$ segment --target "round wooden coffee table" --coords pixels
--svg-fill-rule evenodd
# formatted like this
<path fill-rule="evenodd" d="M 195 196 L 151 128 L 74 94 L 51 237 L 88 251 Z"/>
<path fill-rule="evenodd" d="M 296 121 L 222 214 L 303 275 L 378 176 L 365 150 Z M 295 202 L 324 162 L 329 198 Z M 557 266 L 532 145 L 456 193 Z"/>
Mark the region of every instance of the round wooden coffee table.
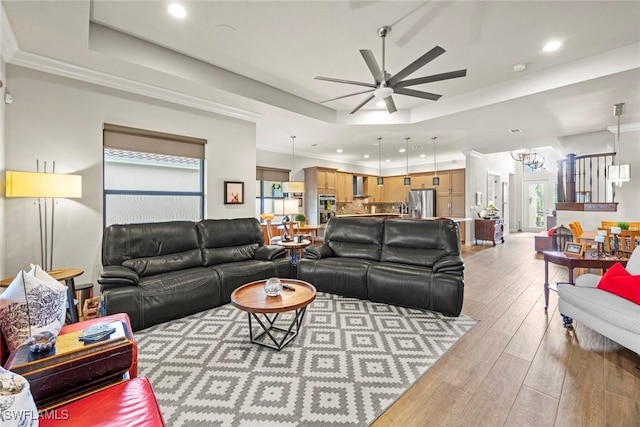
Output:
<path fill-rule="evenodd" d="M 231 303 L 240 310 L 247 312 L 249 321 L 250 342 L 278 350 L 284 348 L 298 333 L 302 325 L 306 308 L 316 298 L 316 290 L 314 286 L 307 282 L 299 280 L 281 278 L 282 283 L 292 286 L 295 291 L 284 288 L 280 296 L 267 296 L 264 289 L 266 280 L 261 280 L 245 284 L 234 291 L 231 296 Z M 275 325 L 281 312 L 293 312 L 293 317 L 289 325 L 281 327 Z M 256 320 L 263 330 L 254 336 L 253 330 L 252 319 Z"/>

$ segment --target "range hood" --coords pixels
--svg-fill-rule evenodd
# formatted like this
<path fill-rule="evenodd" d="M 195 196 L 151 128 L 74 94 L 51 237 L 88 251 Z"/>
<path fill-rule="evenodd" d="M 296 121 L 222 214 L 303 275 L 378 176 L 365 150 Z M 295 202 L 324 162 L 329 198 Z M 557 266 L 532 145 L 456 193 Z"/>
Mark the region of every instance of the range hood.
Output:
<path fill-rule="evenodd" d="M 364 177 L 362 176 L 354 176 L 353 179 L 353 197 L 354 199 L 359 198 L 361 199 L 370 197 L 370 196 L 364 193 L 363 186 Z"/>

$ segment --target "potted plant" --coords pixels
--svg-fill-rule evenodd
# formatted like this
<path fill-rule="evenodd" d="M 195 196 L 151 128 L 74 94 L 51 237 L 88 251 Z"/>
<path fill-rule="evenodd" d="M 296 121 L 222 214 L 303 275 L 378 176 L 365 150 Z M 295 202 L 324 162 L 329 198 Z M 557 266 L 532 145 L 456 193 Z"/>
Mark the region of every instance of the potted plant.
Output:
<path fill-rule="evenodd" d="M 299 227 L 304 227 L 306 224 L 306 216 L 302 213 L 296 213 L 293 220 L 297 222 Z"/>

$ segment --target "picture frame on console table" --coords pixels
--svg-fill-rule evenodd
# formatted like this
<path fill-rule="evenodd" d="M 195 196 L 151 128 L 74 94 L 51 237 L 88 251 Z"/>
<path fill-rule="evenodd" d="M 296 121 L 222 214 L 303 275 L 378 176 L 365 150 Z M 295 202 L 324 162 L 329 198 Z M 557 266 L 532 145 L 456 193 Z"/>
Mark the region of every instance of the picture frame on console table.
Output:
<path fill-rule="evenodd" d="M 565 244 L 564 251 L 563 251 L 566 255 L 575 256 L 581 256 L 584 254 L 585 250 L 585 245 L 584 243 L 572 242 L 566 242 Z"/>
<path fill-rule="evenodd" d="M 244 204 L 244 182 L 230 181 L 224 181 L 224 204 Z"/>

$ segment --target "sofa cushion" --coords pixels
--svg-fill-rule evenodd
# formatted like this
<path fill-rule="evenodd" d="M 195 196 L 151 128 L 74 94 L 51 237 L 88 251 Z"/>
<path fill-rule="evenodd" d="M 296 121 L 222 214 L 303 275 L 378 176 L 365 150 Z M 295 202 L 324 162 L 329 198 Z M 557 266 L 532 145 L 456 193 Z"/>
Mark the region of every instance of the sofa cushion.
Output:
<path fill-rule="evenodd" d="M 194 249 L 189 251 L 151 257 L 141 258 L 137 258 L 123 261 L 122 265 L 135 271 L 141 277 L 149 276 L 166 272 L 177 270 L 181 270 L 194 267 L 200 267 L 203 265 L 202 258 L 202 252 L 198 249 Z"/>
<path fill-rule="evenodd" d="M 430 268 L 396 263 L 374 263 L 367 272 L 368 296 L 370 300 L 409 307 L 438 311 L 449 316 L 458 316 L 462 308 L 464 283 L 461 276 L 442 273 L 434 273 Z"/>
<path fill-rule="evenodd" d="M 145 258 L 156 257 L 171 254 L 178 254 L 191 251 L 195 249 L 199 250 L 199 241 L 195 223 L 190 221 L 170 221 L 163 222 L 136 224 L 115 224 L 105 228 L 102 245 L 102 260 L 103 266 L 116 265 L 122 265 L 124 261 L 139 258 Z"/>
<path fill-rule="evenodd" d="M 569 284 L 559 284 L 558 288 L 559 300 L 564 304 L 575 307 L 584 312 L 588 313 L 592 316 L 605 322 L 633 332 L 640 335 L 640 306 L 630 301 L 620 297 L 612 293 L 595 288 L 590 288 L 580 287 Z"/>
<path fill-rule="evenodd" d="M 253 281 L 277 277 L 279 273 L 276 268 L 276 263 L 268 261 L 250 260 L 215 265 L 208 268 L 213 272 L 219 276 L 222 284 L 220 293 L 221 305 L 230 302 L 231 293 L 240 286 Z"/>
<path fill-rule="evenodd" d="M 204 220 L 197 223 L 197 227 L 199 232 L 204 261 L 204 265 L 208 266 L 253 259 L 257 248 L 264 245 L 264 236 L 260 224 L 256 218 L 240 218 L 236 219 Z"/>
<path fill-rule="evenodd" d="M 626 270 L 622 264 L 618 262 L 605 272 L 599 282 L 597 288 L 614 294 L 640 305 L 640 275 L 632 275 Z"/>
<path fill-rule="evenodd" d="M 350 297 L 362 298 L 364 299 L 368 298 L 366 280 L 368 268 L 377 262 L 364 259 L 345 257 L 331 257 L 318 260 L 302 258 L 298 265 L 298 279 L 306 281 L 314 285 L 318 291 L 332 293 Z"/>
<path fill-rule="evenodd" d="M 332 218 L 329 222 L 325 230 L 324 237 L 324 243 L 329 246 L 335 256 L 340 257 L 355 258 L 371 260 L 378 260 L 380 259 L 384 220 L 372 218 Z"/>
<path fill-rule="evenodd" d="M 428 267 L 432 267 L 437 260 L 446 256 L 460 254 L 460 243 L 457 223 L 449 220 L 424 220 L 390 219 L 385 221 L 381 261 Z"/>

